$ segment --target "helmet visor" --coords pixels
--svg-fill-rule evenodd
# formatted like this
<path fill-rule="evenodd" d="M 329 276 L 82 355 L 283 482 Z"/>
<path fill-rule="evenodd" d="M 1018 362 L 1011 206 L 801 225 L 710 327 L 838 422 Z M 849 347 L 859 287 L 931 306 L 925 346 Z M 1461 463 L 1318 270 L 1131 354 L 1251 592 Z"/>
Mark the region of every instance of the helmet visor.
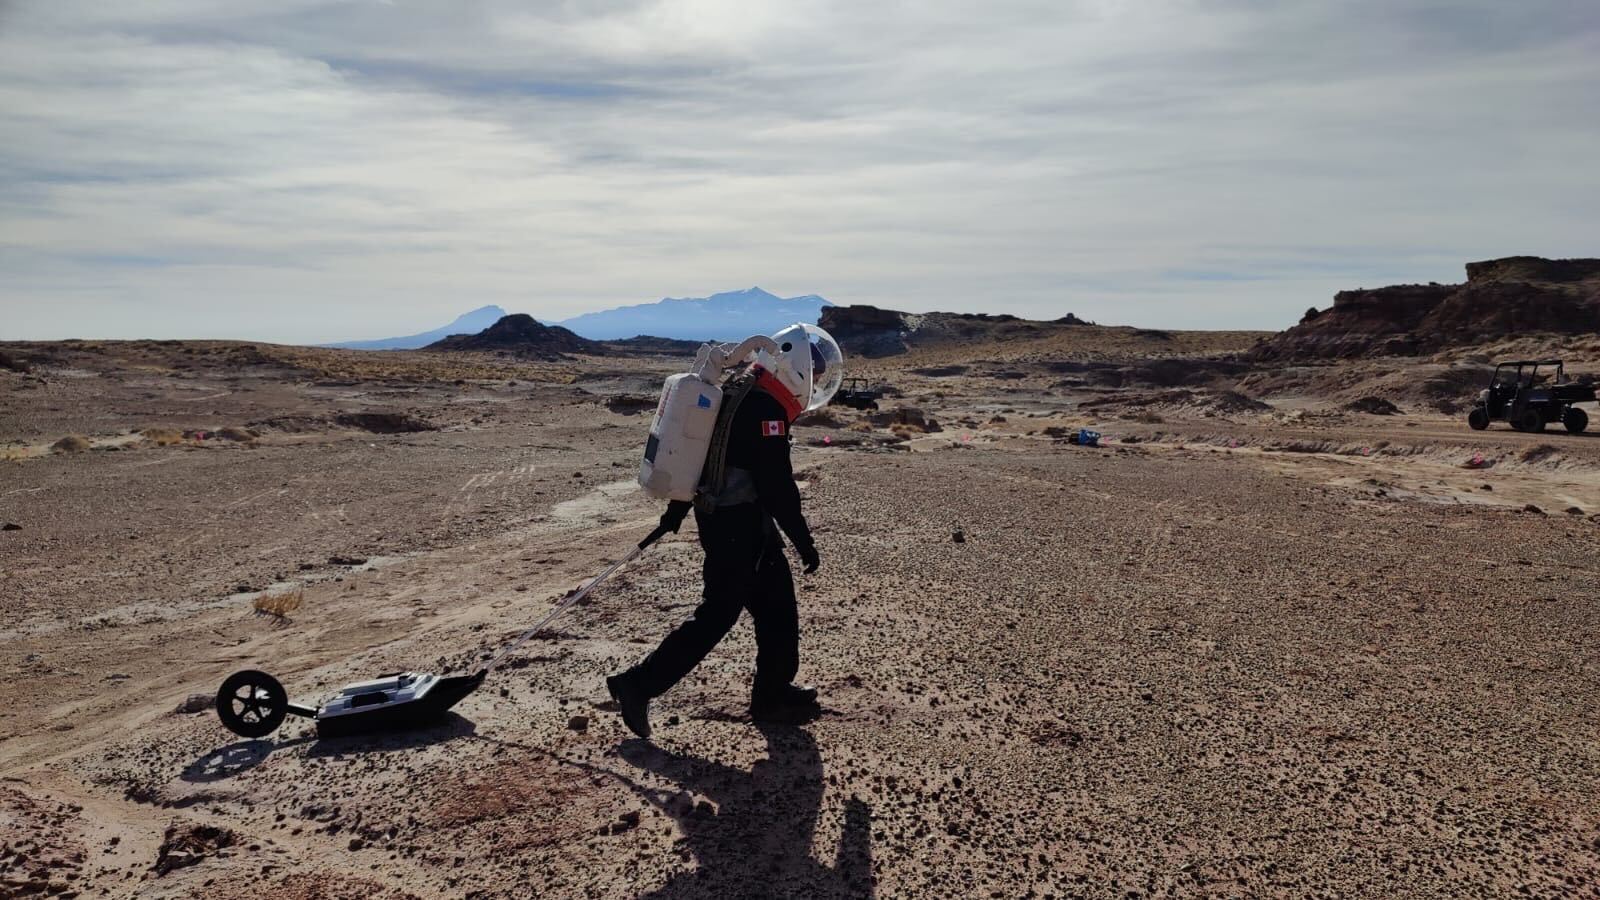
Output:
<path fill-rule="evenodd" d="M 815 410 L 827 405 L 842 383 L 844 358 L 837 342 L 824 330 L 817 326 L 808 324 L 804 326 L 809 341 L 812 367 L 811 376 L 812 390 L 806 406 L 806 410 Z"/>

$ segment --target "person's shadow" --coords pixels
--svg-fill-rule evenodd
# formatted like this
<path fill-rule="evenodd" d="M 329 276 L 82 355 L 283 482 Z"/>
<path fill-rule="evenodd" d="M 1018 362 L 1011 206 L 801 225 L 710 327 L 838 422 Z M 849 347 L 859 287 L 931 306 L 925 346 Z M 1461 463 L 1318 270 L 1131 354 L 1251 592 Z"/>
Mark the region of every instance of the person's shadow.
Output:
<path fill-rule="evenodd" d="M 677 783 L 684 791 L 668 794 L 627 781 L 631 788 L 675 820 L 698 864 L 696 870 L 673 877 L 666 885 L 644 896 L 655 898 L 872 898 L 874 891 L 870 846 L 870 812 L 865 803 L 853 797 L 846 803 L 841 837 L 831 866 L 816 861 L 810 853 L 825 787 L 822 762 L 814 738 L 801 728 L 760 723 L 769 752 L 748 771 L 661 749 L 641 740 L 623 744 L 620 755 L 630 763 Z"/>

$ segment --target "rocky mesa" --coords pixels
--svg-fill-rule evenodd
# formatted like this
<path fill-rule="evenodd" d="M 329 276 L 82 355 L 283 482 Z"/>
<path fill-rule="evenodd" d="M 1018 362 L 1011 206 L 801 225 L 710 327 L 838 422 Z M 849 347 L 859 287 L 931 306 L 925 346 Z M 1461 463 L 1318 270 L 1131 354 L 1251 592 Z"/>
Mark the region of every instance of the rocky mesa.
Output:
<path fill-rule="evenodd" d="M 1532 334 L 1580 334 L 1600 330 L 1600 259 L 1553 260 L 1530 256 L 1515 256 L 1466 264 L 1467 281 L 1462 284 L 1401 285 L 1338 292 L 1330 309 L 1308 311 L 1297 325 L 1257 345 L 1250 356 L 1259 361 L 1342 359 L 1375 356 L 1418 356 L 1449 348 Z"/>
<path fill-rule="evenodd" d="M 1046 321 L 1026 320 L 1013 315 L 973 313 L 908 313 L 865 305 L 826 307 L 821 312 L 819 324 L 837 339 L 845 350 L 871 359 L 902 354 L 915 347 L 1040 338 L 1066 327 L 1092 324 L 1069 314 L 1057 320 Z"/>

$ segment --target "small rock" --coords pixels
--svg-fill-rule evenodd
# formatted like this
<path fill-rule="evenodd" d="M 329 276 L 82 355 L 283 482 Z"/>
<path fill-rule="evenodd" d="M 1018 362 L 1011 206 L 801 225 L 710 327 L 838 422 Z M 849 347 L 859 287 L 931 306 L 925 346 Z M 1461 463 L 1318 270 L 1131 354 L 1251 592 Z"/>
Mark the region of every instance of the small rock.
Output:
<path fill-rule="evenodd" d="M 336 554 L 329 557 L 328 562 L 334 565 L 357 566 L 367 564 L 367 558 L 350 555 Z"/>
<path fill-rule="evenodd" d="M 567 725 L 568 730 L 579 732 L 586 732 L 589 726 L 590 720 L 588 716 L 584 715 L 575 715 L 569 718 Z"/>
<path fill-rule="evenodd" d="M 351 851 L 358 851 L 364 848 L 364 840 L 358 837 L 356 838 L 352 838 L 348 843 L 348 849 Z"/>
<path fill-rule="evenodd" d="M 636 811 L 630 811 L 620 815 L 618 820 L 605 828 L 604 832 L 613 835 L 622 834 L 637 827 L 640 821 L 640 813 Z"/>
<path fill-rule="evenodd" d="M 0 526 L 0 531 L 14 531 L 21 530 L 22 526 L 18 524 L 10 522 L 7 522 Z"/>
<path fill-rule="evenodd" d="M 679 724 L 680 720 L 679 716 L 675 715 L 670 715 L 666 721 L 667 726 L 676 726 Z"/>
<path fill-rule="evenodd" d="M 212 707 L 214 699 L 211 695 L 200 693 L 189 694 L 175 709 L 173 713 L 183 715 L 204 712 Z"/>
<path fill-rule="evenodd" d="M 1543 509 L 1534 504 L 1530 503 L 1523 506 L 1523 511 L 1534 514 L 1544 515 Z"/>
<path fill-rule="evenodd" d="M 951 538 L 953 543 L 965 543 L 966 539 L 964 532 L 960 527 L 953 530 Z"/>
<path fill-rule="evenodd" d="M 1585 514 L 1583 509 L 1577 506 L 1570 506 L 1564 510 L 1569 515 L 1581 516 Z"/>
<path fill-rule="evenodd" d="M 584 478 L 584 474 L 581 472 L 575 472 L 572 477 L 578 479 Z"/>

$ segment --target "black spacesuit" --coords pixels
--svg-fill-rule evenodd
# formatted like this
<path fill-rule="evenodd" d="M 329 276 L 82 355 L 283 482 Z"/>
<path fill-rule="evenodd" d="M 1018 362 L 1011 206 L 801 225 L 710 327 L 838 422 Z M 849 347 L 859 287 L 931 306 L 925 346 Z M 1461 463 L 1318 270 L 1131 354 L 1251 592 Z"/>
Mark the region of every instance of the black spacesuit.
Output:
<path fill-rule="evenodd" d="M 648 700 L 664 693 L 692 670 L 731 629 L 743 608 L 751 613 L 758 649 L 751 703 L 751 714 L 759 719 L 815 705 L 816 691 L 792 684 L 798 668 L 798 619 L 794 586 L 779 530 L 789 538 L 808 573 L 815 572 L 820 560 L 805 519 L 790 460 L 790 427 L 799 410 L 794 400 L 769 373 L 756 369 L 752 385 L 726 423 L 725 475 L 712 493 L 694 504 L 700 544 L 705 550 L 703 599 L 690 618 L 666 636 L 657 649 L 632 668 L 606 680 L 629 728 L 642 737 L 649 736 Z M 674 501 L 662 521 L 674 531 L 692 504 Z"/>

